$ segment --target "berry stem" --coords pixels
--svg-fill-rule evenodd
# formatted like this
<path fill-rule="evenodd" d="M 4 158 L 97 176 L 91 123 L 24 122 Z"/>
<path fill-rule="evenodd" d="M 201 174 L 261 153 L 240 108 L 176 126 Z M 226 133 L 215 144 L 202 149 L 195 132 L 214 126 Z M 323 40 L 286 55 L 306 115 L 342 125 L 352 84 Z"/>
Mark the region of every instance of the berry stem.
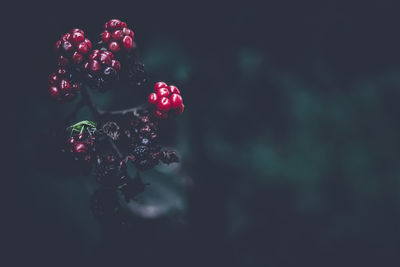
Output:
<path fill-rule="evenodd" d="M 74 112 L 76 117 L 77 110 L 84 105 L 88 106 L 90 110 L 91 110 L 96 120 L 97 119 L 107 116 L 119 115 L 123 115 L 129 113 L 135 113 L 148 107 L 147 104 L 141 105 L 134 107 L 126 109 L 110 111 L 107 111 L 99 109 L 94 102 L 91 95 L 89 91 L 85 86 L 81 90 L 82 94 L 82 98 L 81 102 L 77 103 L 76 110 L 75 108 Z M 74 115 L 74 114 L 71 114 L 71 116 Z"/>
<path fill-rule="evenodd" d="M 112 139 L 108 138 L 108 140 L 111 146 L 117 154 L 120 159 L 124 158 L 123 157 L 123 155 L 120 151 L 115 143 Z"/>

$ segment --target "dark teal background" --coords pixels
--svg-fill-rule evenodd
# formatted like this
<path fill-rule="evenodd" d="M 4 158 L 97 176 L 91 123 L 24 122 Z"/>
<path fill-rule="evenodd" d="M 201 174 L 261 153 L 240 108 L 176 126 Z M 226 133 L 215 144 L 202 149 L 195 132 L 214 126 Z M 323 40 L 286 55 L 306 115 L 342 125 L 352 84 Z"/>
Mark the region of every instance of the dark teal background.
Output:
<path fill-rule="evenodd" d="M 14 31 L 21 49 L 15 70 L 17 78 L 13 81 L 18 101 L 8 117 L 17 122 L 12 133 L 19 140 L 12 149 L 16 187 L 9 199 L 13 234 L 10 245 L 15 253 L 14 260 L 58 266 L 64 263 L 75 266 L 85 265 L 172 266 L 399 266 L 400 225 L 399 106 L 400 95 L 399 8 L 394 1 L 285 1 L 254 5 L 249 2 L 233 3 L 117 2 L 89 4 L 55 3 L 43 10 L 37 6 L 27 7 L 19 15 L 18 31 Z M 93 178 L 69 174 L 51 167 L 59 164 L 43 147 L 45 135 L 66 116 L 71 106 L 54 104 L 47 96 L 47 77 L 53 66 L 52 47 L 59 35 L 72 27 L 83 28 L 93 40 L 105 21 L 115 17 L 124 20 L 134 29 L 141 58 L 152 78 L 177 85 L 183 93 L 186 110 L 165 135 L 165 144 L 175 147 L 180 152 L 182 161 L 179 166 L 161 167 L 144 174 L 144 179 L 153 182 L 138 203 L 151 204 L 163 210 L 153 218 L 135 218 L 133 231 L 101 228 L 89 211 L 88 200 L 96 186 Z M 102 108 L 122 108 L 145 100 L 136 98 L 136 91 L 128 89 L 95 96 Z M 89 113 L 84 110 L 79 115 L 83 120 Z"/>

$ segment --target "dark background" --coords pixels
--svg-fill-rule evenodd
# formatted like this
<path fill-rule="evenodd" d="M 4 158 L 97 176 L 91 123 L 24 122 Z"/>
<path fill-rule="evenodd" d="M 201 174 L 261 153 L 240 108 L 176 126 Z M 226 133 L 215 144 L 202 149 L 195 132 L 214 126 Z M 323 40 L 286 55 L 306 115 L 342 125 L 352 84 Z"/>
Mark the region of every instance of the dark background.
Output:
<path fill-rule="evenodd" d="M 399 128 L 400 70 L 399 7 L 392 1 L 269 1 L 259 6 L 245 0 L 237 4 L 231 2 L 191 3 L 130 1 L 126 2 L 89 3 L 59 2 L 41 6 L 37 3 L 16 7 L 14 15 L 3 24 L 10 30 L 16 54 L 8 49 L 2 51 L 13 58 L 4 65 L 12 67 L 11 83 L 3 90 L 17 102 L 6 104 L 7 131 L 16 139 L 3 139 L 13 176 L 4 175 L 4 183 L 12 184 L 4 202 L 11 214 L 3 217 L 11 222 L 5 229 L 9 237 L 7 254 L 15 264 L 79 265 L 174 266 L 399 266 L 400 204 Z M 47 96 L 47 78 L 54 65 L 52 48 L 59 35 L 73 27 L 83 28 L 91 39 L 96 39 L 104 22 L 111 18 L 120 18 L 134 29 L 141 58 L 152 78 L 175 84 L 183 91 L 186 110 L 166 134 L 166 144 L 179 150 L 182 160 L 179 166 L 163 166 L 144 174 L 143 179 L 152 183 L 134 207 L 145 212 L 133 220 L 134 227 L 129 230 L 102 228 L 88 210 L 89 197 L 96 187 L 93 177 L 69 174 L 53 167 L 60 165 L 44 147 L 46 133 L 63 119 L 71 108 L 53 103 Z M 122 108 L 143 100 L 134 98 L 135 92 L 128 89 L 95 96 L 102 108 Z M 83 119 L 89 116 L 86 109 L 78 115 Z"/>

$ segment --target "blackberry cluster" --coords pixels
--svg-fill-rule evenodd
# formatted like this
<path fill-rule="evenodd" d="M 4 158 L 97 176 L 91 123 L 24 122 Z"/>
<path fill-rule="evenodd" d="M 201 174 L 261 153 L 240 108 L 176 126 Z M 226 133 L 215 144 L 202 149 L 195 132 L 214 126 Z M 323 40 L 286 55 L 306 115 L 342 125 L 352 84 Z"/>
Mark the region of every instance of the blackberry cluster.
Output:
<path fill-rule="evenodd" d="M 96 136 L 92 134 L 80 133 L 81 134 L 72 135 L 72 136 L 68 138 L 67 143 L 68 150 L 72 155 L 75 160 L 79 161 L 83 161 L 89 163 L 92 159 L 92 155 L 95 153 L 96 149 L 95 144 L 96 140 Z"/>
<path fill-rule="evenodd" d="M 183 112 L 184 108 L 183 100 L 177 87 L 172 85 L 168 86 L 165 82 L 159 82 L 155 84 L 154 89 L 155 92 L 150 94 L 148 98 L 148 103 L 154 107 L 153 113 L 156 118 L 163 119 L 167 118 L 170 116 L 178 116 Z"/>
<path fill-rule="evenodd" d="M 113 19 L 105 23 L 103 32 L 101 35 L 103 45 L 113 52 L 116 53 L 120 52 L 121 48 L 123 52 L 128 52 L 132 49 L 133 45 L 134 33 L 131 29 L 127 28 L 127 24 L 117 19 Z"/>
<path fill-rule="evenodd" d="M 149 105 L 145 105 L 120 111 L 106 111 L 98 110 L 90 95 L 82 85 L 84 84 L 100 91 L 106 91 L 118 83 L 128 81 L 136 86 L 145 84 L 147 89 L 148 76 L 136 55 L 133 42 L 135 35 L 125 22 L 117 19 L 112 19 L 105 23 L 100 42 L 96 43 L 96 47 L 92 51 L 92 44 L 81 29 L 73 29 L 63 35 L 55 44 L 55 50 L 57 57 L 57 70 L 49 75 L 49 93 L 52 98 L 59 100 L 70 100 L 76 97 L 79 91 L 82 91 L 82 98 L 69 118 L 76 117 L 76 111 L 82 106 L 87 105 L 92 112 L 97 122 L 87 120 L 83 120 L 68 127 L 67 132 L 62 135 L 60 150 L 70 153 L 63 153 L 66 159 L 89 174 L 93 174 L 100 186 L 91 199 L 90 207 L 95 217 L 109 221 L 123 214 L 120 201 L 120 195 L 124 196 L 126 201 L 133 199 L 145 189 L 146 184 L 141 180 L 140 172 L 155 167 L 160 161 L 167 164 L 179 161 L 178 156 L 175 152 L 168 150 L 162 150 L 159 141 L 159 119 L 180 115 L 184 109 L 183 99 L 177 87 L 161 82 L 155 84 L 154 91 L 148 98 Z M 128 175 L 128 163 L 132 163 L 136 166 L 137 172 L 136 176 L 132 178 Z M 146 95 L 141 96 L 146 100 Z M 98 129 L 98 123 L 102 126 Z"/>
<path fill-rule="evenodd" d="M 60 101 L 71 100 L 75 98 L 80 89 L 81 85 L 80 83 L 75 81 L 80 80 L 79 73 L 81 70 L 82 64 L 87 57 L 92 48 L 92 45 L 90 40 L 86 38 L 83 31 L 79 29 L 72 29 L 71 31 L 62 35 L 61 39 L 56 42 L 55 47 L 55 51 L 57 55 L 57 61 L 59 67 L 55 73 L 50 74 L 49 81 L 49 93 L 52 98 Z"/>
<path fill-rule="evenodd" d="M 88 55 L 92 48 L 92 44 L 90 40 L 85 37 L 84 32 L 80 29 L 73 29 L 69 32 L 64 34 L 61 39 L 56 42 L 55 47 L 56 54 L 58 55 L 58 64 L 63 67 L 74 67 L 74 66 L 79 68 L 84 61 L 86 56 Z"/>
<path fill-rule="evenodd" d="M 118 80 L 119 77 L 118 73 L 121 69 L 121 65 L 119 61 L 114 58 L 114 54 L 107 50 L 93 50 L 89 56 L 89 60 L 83 64 L 83 68 L 87 79 L 89 83 L 92 87 L 97 89 L 101 91 L 105 91 L 110 88 L 113 83 Z"/>
<path fill-rule="evenodd" d="M 97 155 L 95 166 L 95 174 L 97 182 L 105 186 L 117 186 L 121 185 L 126 184 L 129 178 L 128 177 L 126 165 L 124 161 L 119 161 L 112 155 L 105 156 Z"/>
<path fill-rule="evenodd" d="M 72 76 L 67 70 L 63 68 L 59 68 L 56 72 L 49 75 L 49 93 L 52 98 L 61 101 L 67 100 L 71 100 L 75 98 L 81 87 L 81 83 L 72 81 Z"/>
<path fill-rule="evenodd" d="M 152 120 L 151 116 L 146 114 L 134 116 L 130 121 L 131 133 L 131 160 L 139 170 L 144 170 L 152 168 L 158 164 L 160 158 L 161 148 L 158 141 L 158 135 L 159 127 L 157 122 Z"/>

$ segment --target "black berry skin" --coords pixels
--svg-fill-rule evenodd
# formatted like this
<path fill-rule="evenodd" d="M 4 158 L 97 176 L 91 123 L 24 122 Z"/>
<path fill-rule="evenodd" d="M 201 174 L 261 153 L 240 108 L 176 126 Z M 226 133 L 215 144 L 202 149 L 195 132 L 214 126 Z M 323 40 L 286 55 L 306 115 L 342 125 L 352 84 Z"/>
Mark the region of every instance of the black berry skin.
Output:
<path fill-rule="evenodd" d="M 96 179 L 101 185 L 108 186 L 118 186 L 126 183 L 128 178 L 126 164 L 123 162 L 119 162 L 115 157 L 111 156 L 104 157 L 98 155 L 96 159 L 95 167 L 95 171 Z"/>
<path fill-rule="evenodd" d="M 90 53 L 88 61 L 84 63 L 83 68 L 84 72 L 86 75 L 87 80 L 92 87 L 101 91 L 105 91 L 112 87 L 113 83 L 119 79 L 119 72 L 121 69 L 121 65 L 118 60 L 114 60 L 114 54 L 107 50 L 94 50 Z"/>

